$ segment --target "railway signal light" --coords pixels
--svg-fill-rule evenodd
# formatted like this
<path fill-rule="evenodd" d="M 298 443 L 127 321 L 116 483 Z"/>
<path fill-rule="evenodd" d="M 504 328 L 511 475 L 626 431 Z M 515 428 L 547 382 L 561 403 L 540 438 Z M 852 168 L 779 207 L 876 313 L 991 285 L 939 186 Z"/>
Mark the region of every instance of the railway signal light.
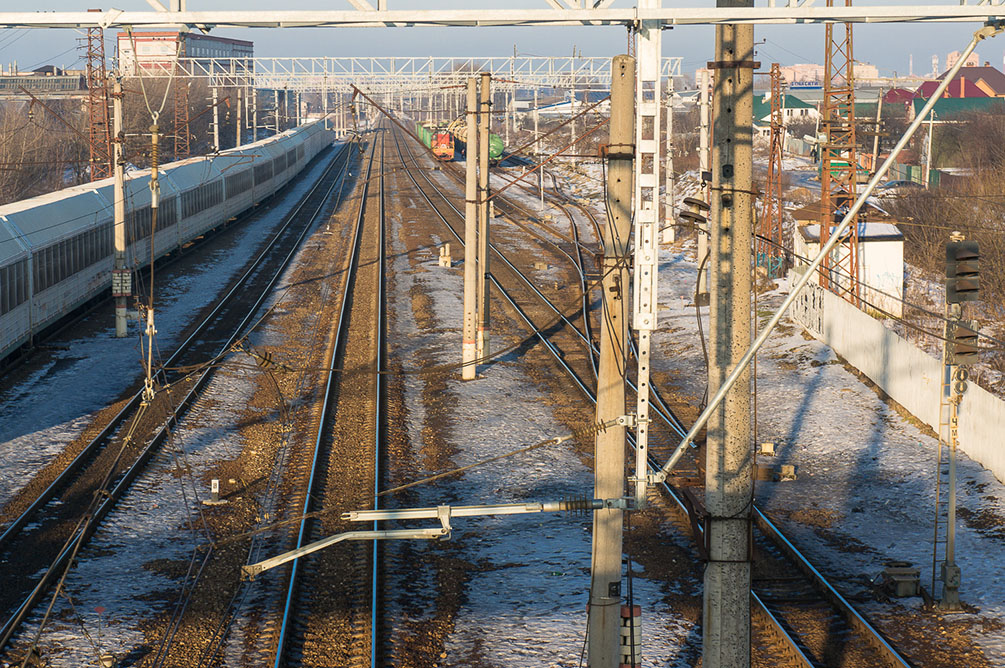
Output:
<path fill-rule="evenodd" d="M 946 244 L 946 303 L 953 304 L 977 300 L 979 291 L 979 262 L 978 243 L 974 241 L 954 241 Z"/>
<path fill-rule="evenodd" d="M 950 334 L 948 345 L 948 357 L 950 365 L 969 365 L 978 362 L 978 327 L 976 321 L 964 320 L 955 323 Z"/>

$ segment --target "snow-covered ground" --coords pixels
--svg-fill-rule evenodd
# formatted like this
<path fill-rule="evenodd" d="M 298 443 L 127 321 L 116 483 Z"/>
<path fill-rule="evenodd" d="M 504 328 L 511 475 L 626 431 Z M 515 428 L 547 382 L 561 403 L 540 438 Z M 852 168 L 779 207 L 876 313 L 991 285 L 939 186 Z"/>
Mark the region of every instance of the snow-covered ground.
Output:
<path fill-rule="evenodd" d="M 478 564 L 467 583 L 465 601 L 457 614 L 455 627 L 447 640 L 441 666 L 468 666 L 477 659 L 484 665 L 515 666 L 535 665 L 573 667 L 579 665 L 586 625 L 585 605 L 588 599 L 591 540 L 590 519 L 566 514 L 537 514 L 531 515 L 453 520 L 454 540 L 464 560 Z M 552 414 L 549 400 L 523 371 L 523 360 L 508 354 L 489 367 L 481 367 L 478 380 L 466 383 L 454 378 L 445 384 L 455 399 L 450 410 L 454 433 L 452 465 L 462 466 L 568 432 Z M 393 251 L 397 281 L 394 304 L 399 339 L 395 348 L 405 361 L 405 371 L 421 369 L 421 363 L 453 363 L 459 359 L 462 311 L 462 270 L 438 268 L 434 247 L 417 267 L 411 268 L 399 241 Z M 546 448 L 466 472 L 463 476 L 416 489 L 419 497 L 415 505 L 508 503 L 536 500 L 559 500 L 568 496 L 592 496 L 593 474 L 567 446 Z M 643 577 L 635 577 L 635 601 L 643 606 L 642 631 L 645 642 L 643 666 L 685 666 L 676 660 L 689 630 L 662 603 L 661 584 Z M 413 449 L 424 442 L 423 376 L 406 375 L 408 430 Z M 438 326 L 424 330 L 416 324 L 409 297 L 415 284 L 432 299 L 429 311 Z M 413 549 L 438 550 L 439 544 L 417 544 Z"/>
<path fill-rule="evenodd" d="M 110 311 L 103 309 L 108 312 L 107 326 L 82 334 L 70 331 L 53 342 L 43 364 L 36 364 L 31 375 L 9 390 L 0 393 L 0 508 L 28 482 L 33 474 L 45 466 L 82 432 L 96 412 L 109 405 L 143 375 L 137 325 L 132 322 L 130 338 L 116 339 Z M 187 266 L 184 273 L 173 266 L 159 272 L 155 304 L 158 349 L 165 357 L 179 342 L 179 334 L 199 311 L 216 299 L 218 291 L 229 282 L 279 223 L 289 207 L 302 197 L 323 171 L 325 164 L 322 160 L 277 200 L 270 210 L 243 223 L 231 242 L 202 257 L 196 266 Z"/>
<path fill-rule="evenodd" d="M 777 455 L 759 460 L 768 465 L 795 464 L 798 475 L 795 481 L 757 483 L 757 504 L 774 518 L 815 564 L 822 565 L 846 593 L 869 595 L 864 583 L 881 572 L 886 560 L 906 560 L 921 568 L 923 586 L 930 587 L 937 441 L 888 406 L 875 393 L 847 369 L 827 346 L 803 335 L 800 326 L 783 319 L 783 326 L 770 338 L 757 359 L 758 440 L 776 442 Z M 690 302 L 697 270 L 692 252 L 663 249 L 660 260 L 660 330 L 654 338 L 653 368 L 677 370 L 693 396 L 700 396 L 704 388 L 703 359 L 692 354 L 699 342 L 694 307 Z M 957 561 L 963 571 L 962 599 L 978 611 L 953 619 L 990 618 L 1005 623 L 1005 581 L 999 578 L 1002 532 L 977 530 L 961 520 L 957 529 Z M 961 453 L 958 502 L 963 514 L 1005 516 L 1005 487 L 990 473 Z M 974 639 L 992 665 L 1005 665 L 1005 636 L 975 634 Z M 762 325 L 783 296 L 787 285 L 781 281 L 777 291 L 759 296 L 759 320 Z M 901 604 L 866 603 L 866 613 L 883 613 Z M 920 599 L 907 599 L 901 605 L 919 607 Z M 706 335 L 708 331 L 707 308 L 702 308 Z"/>

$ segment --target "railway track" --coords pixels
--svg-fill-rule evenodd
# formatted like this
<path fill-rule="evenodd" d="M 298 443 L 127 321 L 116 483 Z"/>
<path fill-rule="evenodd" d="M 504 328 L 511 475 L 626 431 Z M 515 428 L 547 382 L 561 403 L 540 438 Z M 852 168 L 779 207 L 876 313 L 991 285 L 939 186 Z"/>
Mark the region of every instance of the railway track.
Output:
<path fill-rule="evenodd" d="M 825 666 L 876 666 L 907 667 L 911 664 L 858 612 L 763 514 L 755 508 L 756 526 L 758 530 L 754 582 L 751 593 L 754 613 L 766 627 L 792 665 L 819 668 Z M 493 273 L 491 279 L 498 292 L 554 358 L 557 363 L 591 402 L 595 401 L 593 378 L 586 374 L 578 356 L 573 356 L 556 341 L 554 326 L 545 327 L 523 307 L 520 295 Z M 525 288 L 524 294 L 529 293 L 548 306 L 565 324 L 564 330 L 576 330 L 571 338 L 589 349 L 592 356 L 597 353 L 591 336 L 578 330 L 566 316 L 512 264 L 498 248 L 493 246 L 496 255 Z M 665 499 L 683 513 L 683 519 L 690 521 L 689 510 L 681 498 L 680 492 L 667 483 L 659 487 Z M 426 183 L 462 221 L 464 217 L 424 173 L 419 171 Z M 668 426 L 680 436 L 684 436 L 683 424 L 667 409 L 665 420 Z M 581 277 L 585 274 L 582 264 L 556 244 L 556 250 L 573 262 Z M 437 209 L 437 214 L 463 246 L 463 238 Z M 650 459 L 652 470 L 658 470 L 660 463 Z M 409 173 L 417 187 L 419 182 Z"/>
<path fill-rule="evenodd" d="M 162 366 L 156 381 L 160 390 L 149 404 L 138 392 L 83 450 L 0 534 L 0 558 L 9 566 L 0 573 L 0 598 L 7 613 L 0 631 L 0 650 L 4 649 L 36 604 L 48 593 L 120 498 L 126 493 L 156 453 L 181 415 L 190 407 L 212 374 L 212 365 L 205 365 L 190 375 L 177 370 L 200 365 L 230 350 L 234 343 L 244 336 L 256 313 L 296 253 L 315 220 L 327 206 L 333 191 L 345 183 L 352 146 L 346 145 L 334 153 L 321 177 L 290 213 L 245 274 Z"/>
<path fill-rule="evenodd" d="M 381 464 L 384 430 L 383 406 L 385 391 L 382 372 L 385 367 L 385 293 L 384 132 L 378 129 L 368 159 L 349 253 L 344 266 L 345 282 L 327 364 L 328 371 L 306 483 L 296 508 L 307 516 L 324 507 L 325 516 L 300 521 L 291 549 L 352 528 L 338 518 L 344 510 L 373 507 L 382 474 Z M 379 546 L 377 541 L 346 543 L 294 560 L 285 579 L 285 598 L 275 642 L 273 666 L 344 666 L 361 667 L 381 665 L 380 626 Z"/>

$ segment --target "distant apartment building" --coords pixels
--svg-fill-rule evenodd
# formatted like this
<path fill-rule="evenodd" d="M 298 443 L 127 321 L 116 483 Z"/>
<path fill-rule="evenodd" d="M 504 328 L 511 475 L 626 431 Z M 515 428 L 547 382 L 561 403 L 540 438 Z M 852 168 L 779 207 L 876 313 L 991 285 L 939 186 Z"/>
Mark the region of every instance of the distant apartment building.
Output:
<path fill-rule="evenodd" d="M 945 69 L 949 70 L 955 65 L 962 55 L 960 51 L 953 51 L 948 54 L 946 60 Z M 981 62 L 979 54 L 977 52 L 973 52 L 964 63 L 964 67 L 975 67 L 979 66 Z"/>
<path fill-rule="evenodd" d="M 798 64 L 787 66 L 782 66 L 780 70 L 783 78 L 789 85 L 796 84 L 809 84 L 814 85 L 823 83 L 825 76 L 824 66 L 817 64 Z M 854 77 L 857 82 L 872 82 L 879 79 L 879 72 L 876 66 L 866 63 L 855 63 L 854 68 Z"/>
<path fill-rule="evenodd" d="M 195 59 L 208 70 L 214 59 L 238 59 L 234 69 L 250 69 L 254 53 L 253 42 L 178 31 L 118 33 L 117 38 L 119 66 L 125 76 L 135 75 L 138 70 L 171 69 L 177 57 Z M 222 70 L 231 70 L 229 64 L 216 67 Z"/>
<path fill-rule="evenodd" d="M 790 85 L 795 84 L 818 84 L 823 82 L 824 76 L 824 66 L 816 64 L 798 64 L 780 67 L 781 74 L 786 83 Z"/>

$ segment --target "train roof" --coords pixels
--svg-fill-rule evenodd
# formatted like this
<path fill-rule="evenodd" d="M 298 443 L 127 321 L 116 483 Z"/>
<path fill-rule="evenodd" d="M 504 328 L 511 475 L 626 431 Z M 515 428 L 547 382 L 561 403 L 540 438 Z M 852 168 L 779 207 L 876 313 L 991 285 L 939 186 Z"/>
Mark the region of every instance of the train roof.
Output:
<path fill-rule="evenodd" d="M 23 252 L 22 243 L 32 247 L 42 246 L 107 220 L 113 216 L 113 177 L 78 185 L 0 206 L 0 262 Z M 217 155 L 194 157 L 162 165 L 160 183 L 162 199 L 198 186 L 232 172 L 236 166 L 278 157 L 322 130 L 315 119 L 306 124 L 234 149 L 223 151 Z M 146 169 L 126 173 L 125 186 L 127 209 L 146 206 L 149 201 L 150 170 Z"/>
<path fill-rule="evenodd" d="M 97 182 L 80 185 L 12 203 L 0 207 L 0 219 L 11 234 L 16 235 L 29 246 L 40 246 L 72 234 L 110 218 L 112 214 L 110 179 Z M 5 258 L 15 254 L 4 245 L 0 258 Z M 18 244 L 17 252 L 22 250 Z"/>

